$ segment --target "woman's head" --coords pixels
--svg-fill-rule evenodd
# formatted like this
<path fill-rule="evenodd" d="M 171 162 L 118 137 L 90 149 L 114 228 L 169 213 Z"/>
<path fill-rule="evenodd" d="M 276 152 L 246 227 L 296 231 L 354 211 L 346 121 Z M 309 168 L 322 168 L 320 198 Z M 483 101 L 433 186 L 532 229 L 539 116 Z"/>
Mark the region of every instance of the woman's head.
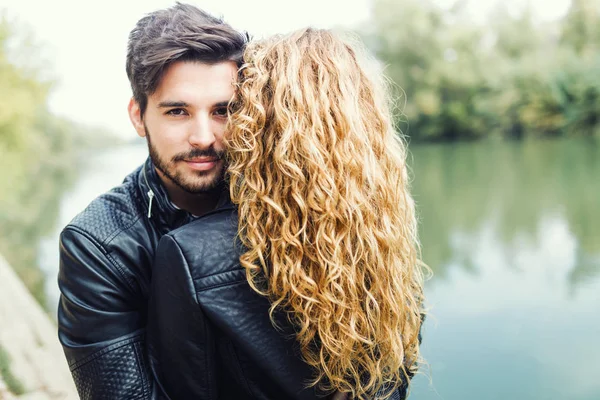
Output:
<path fill-rule="evenodd" d="M 339 390 L 357 396 L 372 396 L 380 387 L 400 384 L 417 361 L 422 293 L 422 275 L 419 262 L 414 206 L 408 190 L 405 146 L 393 128 L 383 76 L 368 64 L 358 46 L 343 40 L 330 31 L 305 29 L 290 34 L 252 43 L 247 48 L 228 129 L 229 169 L 232 200 L 239 205 L 240 238 L 248 250 L 241 258 L 251 286 L 271 299 L 273 309 L 284 309 L 295 326 L 303 357 L 318 373 L 314 381 L 325 390 Z"/>

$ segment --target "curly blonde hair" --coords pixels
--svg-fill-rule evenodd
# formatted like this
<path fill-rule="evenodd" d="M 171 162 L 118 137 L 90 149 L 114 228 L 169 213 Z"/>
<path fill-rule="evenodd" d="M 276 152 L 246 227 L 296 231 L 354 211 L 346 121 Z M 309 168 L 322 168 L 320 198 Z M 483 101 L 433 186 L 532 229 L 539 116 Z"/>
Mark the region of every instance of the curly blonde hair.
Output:
<path fill-rule="evenodd" d="M 414 204 L 408 189 L 406 146 L 393 127 L 388 96 L 382 75 L 370 73 L 360 56 L 359 47 L 326 30 L 303 29 L 289 34 L 252 43 L 247 47 L 228 126 L 229 168 L 231 199 L 238 205 L 240 238 L 247 251 L 239 258 L 253 289 L 271 300 L 271 320 L 275 310 L 285 310 L 294 327 L 303 358 L 317 373 L 310 384 L 327 392 L 336 390 L 357 398 L 385 397 L 399 386 L 407 383 L 419 360 L 419 333 L 421 324 L 423 275 L 421 267 Z"/>

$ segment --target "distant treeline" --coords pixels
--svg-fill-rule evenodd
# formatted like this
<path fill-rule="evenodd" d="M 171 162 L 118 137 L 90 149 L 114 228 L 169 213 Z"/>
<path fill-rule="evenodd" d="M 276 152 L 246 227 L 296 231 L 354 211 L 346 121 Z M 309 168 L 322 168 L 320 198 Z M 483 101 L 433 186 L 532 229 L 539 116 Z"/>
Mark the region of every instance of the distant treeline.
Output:
<path fill-rule="evenodd" d="M 48 105 L 48 95 L 54 83 L 44 78 L 48 73 L 41 68 L 50 69 L 39 57 L 39 48 L 23 30 L 8 22 L 0 11 L 0 234 L 0 251 L 40 302 L 44 302 L 44 277 L 38 266 L 39 239 L 52 231 L 58 215 L 60 197 L 76 175 L 78 150 L 99 144 L 102 140 L 97 138 L 102 134 L 51 114 Z"/>
<path fill-rule="evenodd" d="M 474 22 L 461 2 L 449 10 L 440 9 L 429 0 L 374 0 L 372 21 L 360 30 L 367 45 L 384 64 L 386 74 L 399 89 L 401 114 L 397 116 L 398 128 L 413 139 L 427 141 L 436 140 L 447 141 L 488 137 L 503 137 L 600 136 L 600 0 L 573 0 L 568 13 L 557 22 L 538 23 L 529 9 L 517 14 L 500 3 L 485 24 Z"/>

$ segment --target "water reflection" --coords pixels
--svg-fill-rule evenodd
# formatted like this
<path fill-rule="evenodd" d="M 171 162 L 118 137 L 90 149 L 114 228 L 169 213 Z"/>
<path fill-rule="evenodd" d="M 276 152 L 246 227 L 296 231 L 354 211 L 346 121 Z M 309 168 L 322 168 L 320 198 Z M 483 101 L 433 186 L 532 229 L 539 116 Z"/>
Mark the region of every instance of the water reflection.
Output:
<path fill-rule="evenodd" d="M 576 285 L 600 274 L 600 229 L 597 223 L 600 219 L 600 143 L 593 141 L 572 141 L 558 140 L 502 144 L 498 143 L 413 147 L 414 191 L 421 217 L 421 239 L 423 244 L 425 261 L 434 269 L 436 279 L 444 279 L 447 273 L 445 265 L 453 258 L 454 235 L 477 233 L 487 221 L 495 221 L 499 242 L 507 251 L 519 253 L 517 242 L 526 243 L 534 239 L 542 223 L 553 216 L 560 215 L 577 242 L 577 262 L 569 279 L 569 285 Z M 466 269 L 476 268 L 466 259 L 460 266 Z M 507 254 L 507 267 L 512 267 L 514 255 Z"/>
<path fill-rule="evenodd" d="M 524 143 L 420 147 L 414 148 L 414 190 L 420 209 L 424 259 L 436 273 L 434 279 L 428 283 L 427 292 L 433 310 L 425 329 L 424 354 L 431 366 L 431 383 L 422 375 L 416 379 L 411 399 L 555 399 L 588 400 L 600 398 L 600 348 L 597 344 L 600 328 L 600 228 L 596 221 L 600 220 L 600 149 L 596 141 L 553 141 Z"/>

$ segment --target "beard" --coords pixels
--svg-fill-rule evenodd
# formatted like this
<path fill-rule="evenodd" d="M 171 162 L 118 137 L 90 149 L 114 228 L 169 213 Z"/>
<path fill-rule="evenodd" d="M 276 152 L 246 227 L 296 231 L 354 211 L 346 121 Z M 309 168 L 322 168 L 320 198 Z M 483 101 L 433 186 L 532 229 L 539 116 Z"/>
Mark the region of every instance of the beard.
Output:
<path fill-rule="evenodd" d="M 176 154 L 170 161 L 163 158 L 152 143 L 149 131 L 145 124 L 144 125 L 149 153 L 150 157 L 155 167 L 177 186 L 186 192 L 192 194 L 202 194 L 214 191 L 223 188 L 226 168 L 222 160 L 224 160 L 224 151 L 217 151 L 212 147 L 203 150 L 195 148 L 188 152 Z M 184 173 L 176 168 L 178 163 L 199 157 L 210 157 L 216 159 L 219 164 L 214 169 L 207 171 L 191 171 Z"/>

